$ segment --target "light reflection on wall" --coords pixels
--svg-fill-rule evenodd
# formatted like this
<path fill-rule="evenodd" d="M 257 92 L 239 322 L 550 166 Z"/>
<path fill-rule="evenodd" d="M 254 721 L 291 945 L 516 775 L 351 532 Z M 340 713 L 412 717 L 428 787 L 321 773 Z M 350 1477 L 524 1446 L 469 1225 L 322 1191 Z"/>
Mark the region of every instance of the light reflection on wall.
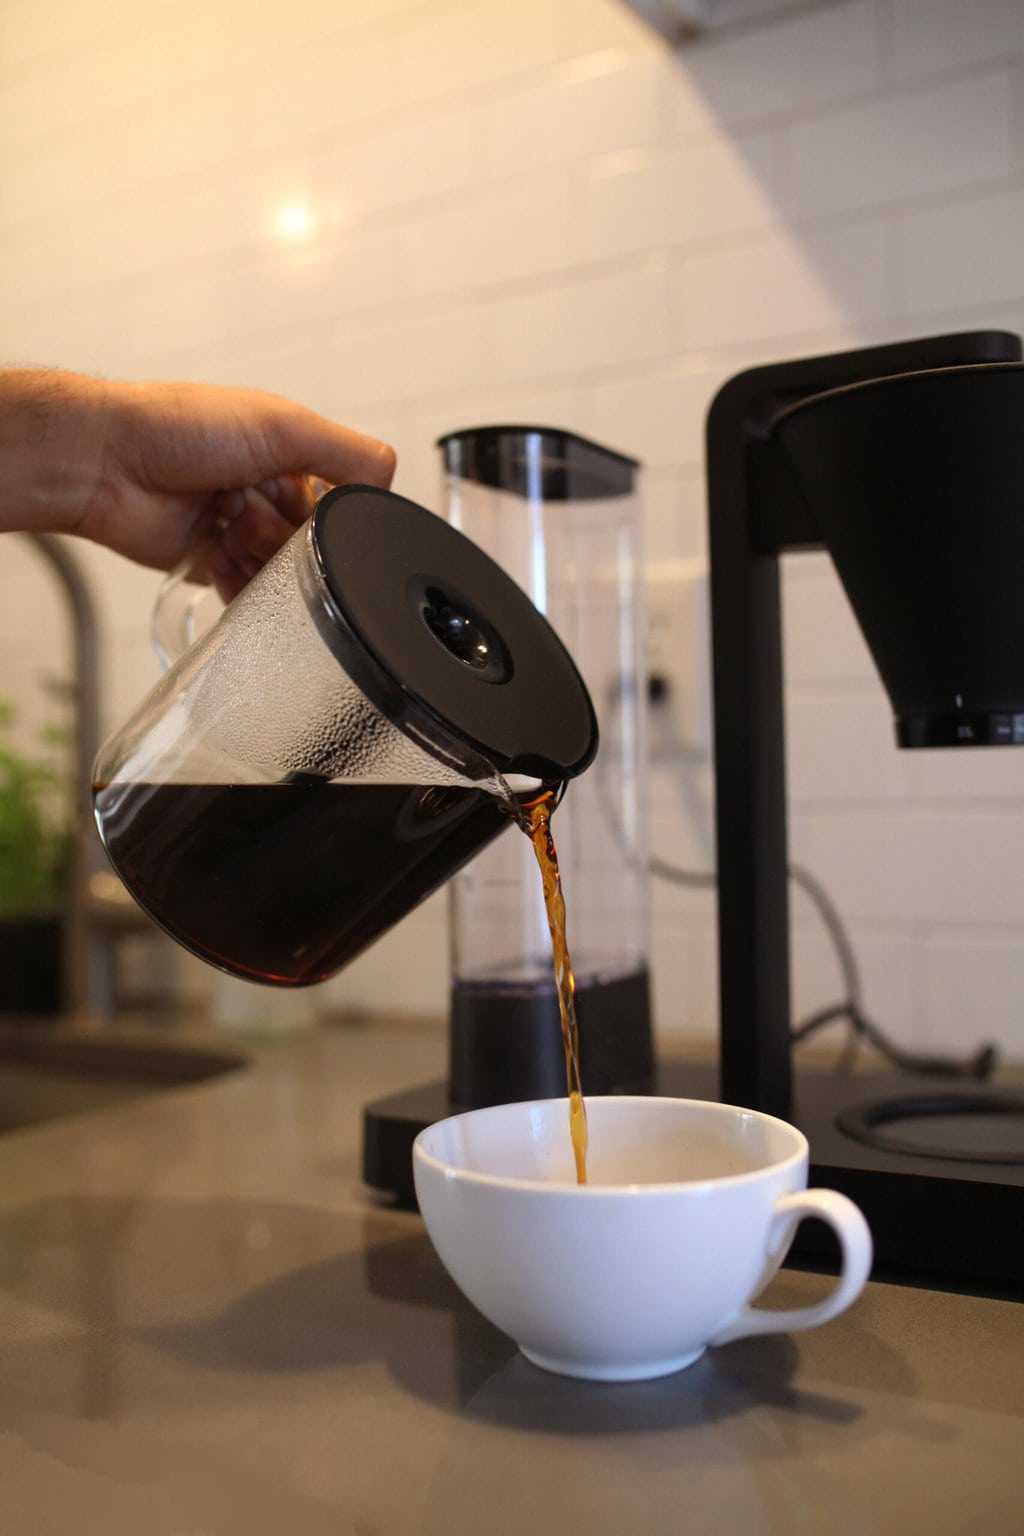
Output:
<path fill-rule="evenodd" d="M 273 235 L 283 243 L 295 246 L 311 244 L 320 233 L 323 221 L 318 210 L 307 198 L 297 196 L 282 201 L 274 211 L 272 225 Z"/>

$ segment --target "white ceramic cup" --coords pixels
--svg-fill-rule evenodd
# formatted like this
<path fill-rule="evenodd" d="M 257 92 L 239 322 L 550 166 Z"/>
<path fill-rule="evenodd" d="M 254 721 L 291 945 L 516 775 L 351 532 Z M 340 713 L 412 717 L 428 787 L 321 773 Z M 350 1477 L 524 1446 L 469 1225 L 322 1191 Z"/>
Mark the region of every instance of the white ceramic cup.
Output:
<path fill-rule="evenodd" d="M 588 1184 L 576 1184 L 566 1099 L 495 1106 L 452 1117 L 423 1130 L 413 1146 L 414 1176 L 420 1211 L 439 1257 L 466 1297 L 537 1365 L 564 1375 L 607 1381 L 639 1380 L 676 1371 L 696 1361 L 707 1347 L 751 1335 L 803 1330 L 825 1323 L 849 1306 L 867 1283 L 873 1248 L 866 1220 L 851 1200 L 833 1190 L 807 1189 L 808 1145 L 800 1130 L 770 1115 L 710 1102 L 667 1098 L 605 1096 L 589 1098 Z M 784 1259 L 797 1225 L 806 1215 L 821 1218 L 836 1232 L 842 1252 L 841 1275 L 824 1301 L 796 1310 L 755 1309 L 751 1304 Z"/>

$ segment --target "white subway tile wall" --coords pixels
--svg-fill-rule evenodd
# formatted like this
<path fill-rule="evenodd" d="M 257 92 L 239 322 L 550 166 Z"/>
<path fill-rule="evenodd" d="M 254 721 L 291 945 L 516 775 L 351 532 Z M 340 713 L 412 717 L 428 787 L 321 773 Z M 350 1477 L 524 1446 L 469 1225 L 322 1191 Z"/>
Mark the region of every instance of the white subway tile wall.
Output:
<path fill-rule="evenodd" d="M 5 361 L 61 365 L 127 378 L 185 377 L 274 388 L 396 444 L 399 491 L 439 506 L 438 433 L 474 422 L 527 417 L 587 433 L 642 459 L 648 558 L 704 559 L 703 417 L 718 384 L 752 363 L 946 330 L 1024 325 L 1024 5 L 1015 0 L 842 0 L 789 8 L 724 0 L 707 35 L 675 52 L 619 0 L 104 0 L 6 0 L 0 7 L 0 323 Z M 960 1052 L 987 1038 L 1024 1057 L 1024 762 L 1013 752 L 900 755 L 892 747 L 885 700 L 833 572 L 821 555 L 788 559 L 784 585 L 792 856 L 822 880 L 850 925 L 869 1011 L 903 1043 Z M 714 891 L 656 884 L 652 965 L 659 1036 L 714 1036 L 717 1010 Z M 439 895 L 324 991 L 333 1008 L 443 1010 L 447 978 L 446 901 Z M 67 630 L 58 595 L 22 541 L 6 535 L 0 575 L 0 695 L 24 698 L 27 718 L 40 711 L 36 674 L 67 666 Z M 96 548 L 80 549 L 101 609 L 104 725 L 113 725 L 156 676 L 147 625 L 158 578 Z M 654 846 L 689 869 L 712 867 L 710 764 L 683 755 L 653 771 Z M 805 895 L 793 899 L 794 1006 L 801 1016 L 835 999 L 841 984 L 834 952 Z M 203 971 L 181 964 L 180 985 L 201 992 Z"/>

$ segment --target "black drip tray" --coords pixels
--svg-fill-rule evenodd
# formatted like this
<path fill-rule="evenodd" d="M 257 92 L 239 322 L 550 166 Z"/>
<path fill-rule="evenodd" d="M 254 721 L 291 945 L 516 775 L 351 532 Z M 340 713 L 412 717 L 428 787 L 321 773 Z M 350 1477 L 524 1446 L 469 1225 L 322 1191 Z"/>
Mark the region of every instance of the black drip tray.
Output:
<path fill-rule="evenodd" d="M 949 1161 L 1001 1164 L 1024 1164 L 1024 1100 L 1016 1096 L 974 1091 L 968 1095 L 954 1092 L 919 1094 L 884 1099 L 846 1109 L 836 1117 L 836 1126 L 848 1136 L 878 1150 L 908 1153 Z"/>

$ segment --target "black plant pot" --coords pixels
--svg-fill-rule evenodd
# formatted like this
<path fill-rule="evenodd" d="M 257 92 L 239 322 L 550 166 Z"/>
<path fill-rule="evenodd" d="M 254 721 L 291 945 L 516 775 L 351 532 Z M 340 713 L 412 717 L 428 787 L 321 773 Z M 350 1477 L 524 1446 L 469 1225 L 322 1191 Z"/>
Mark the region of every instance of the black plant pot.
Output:
<path fill-rule="evenodd" d="M 54 1016 L 61 1014 L 64 1002 L 62 980 L 62 924 L 60 918 L 26 918 L 0 919 L 0 1015 L 19 1016 Z"/>

